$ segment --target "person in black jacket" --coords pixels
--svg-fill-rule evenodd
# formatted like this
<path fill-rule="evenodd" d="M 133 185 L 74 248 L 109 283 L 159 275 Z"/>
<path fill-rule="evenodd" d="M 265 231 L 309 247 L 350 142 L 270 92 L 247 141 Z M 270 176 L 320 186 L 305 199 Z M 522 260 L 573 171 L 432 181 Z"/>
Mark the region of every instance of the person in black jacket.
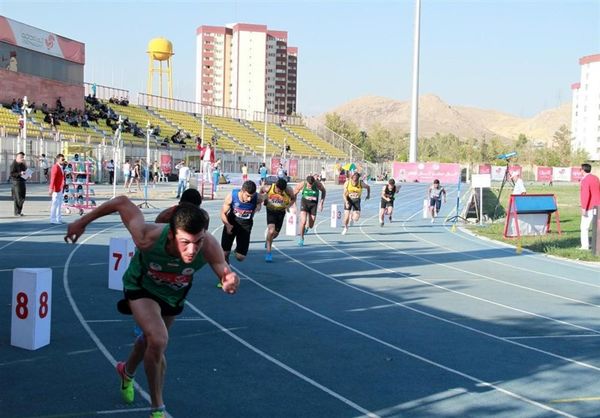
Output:
<path fill-rule="evenodd" d="M 26 181 L 25 177 L 27 174 L 27 166 L 25 162 L 25 155 L 22 151 L 16 154 L 15 159 L 11 165 L 10 170 L 10 176 L 12 183 L 12 195 L 14 203 L 14 216 L 23 216 L 22 210 L 26 195 Z"/>

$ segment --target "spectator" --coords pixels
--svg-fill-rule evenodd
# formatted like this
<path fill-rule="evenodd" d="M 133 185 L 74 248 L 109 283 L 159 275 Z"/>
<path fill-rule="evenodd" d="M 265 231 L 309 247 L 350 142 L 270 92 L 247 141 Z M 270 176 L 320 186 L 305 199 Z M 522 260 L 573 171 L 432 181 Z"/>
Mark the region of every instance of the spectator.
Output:
<path fill-rule="evenodd" d="M 514 187 L 512 193 L 514 195 L 521 195 L 526 193 L 526 189 L 524 185 L 524 183 L 521 177 L 520 172 L 515 171 L 511 173 L 511 179 L 512 179 L 514 183 Z"/>
<path fill-rule="evenodd" d="M 181 194 L 186 190 L 188 181 L 191 173 L 189 167 L 187 167 L 185 161 L 183 160 L 178 164 L 174 167 L 178 170 L 178 185 L 177 194 L 176 198 L 180 198 Z"/>
<path fill-rule="evenodd" d="M 600 182 L 599 178 L 591 173 L 591 165 L 584 162 L 581 167 L 585 174 L 580 183 L 580 204 L 581 208 L 580 237 L 581 245 L 580 249 L 585 250 L 589 250 L 589 230 L 592 220 L 594 207 L 600 205 Z"/>
<path fill-rule="evenodd" d="M 43 172 L 44 177 L 46 182 L 50 181 L 49 180 L 48 172 L 49 170 L 48 161 L 45 154 L 41 154 L 41 158 L 40 156 L 39 161 L 40 168 Z"/>
<path fill-rule="evenodd" d="M 260 165 L 259 169 L 260 181 L 260 185 L 263 186 L 266 184 L 267 174 L 268 174 L 268 170 L 265 163 L 264 162 Z"/>
<path fill-rule="evenodd" d="M 243 163 L 242 168 L 241 166 L 242 178 L 242 182 L 246 182 L 248 179 L 248 168 L 246 164 L 247 163 Z"/>
<path fill-rule="evenodd" d="M 106 168 L 109 174 L 109 184 L 113 184 L 114 182 L 114 167 L 115 169 L 114 160 L 112 159 L 106 164 Z"/>
<path fill-rule="evenodd" d="M 22 151 L 16 154 L 15 159 L 10 167 L 10 176 L 12 183 L 12 195 L 14 203 L 14 216 L 23 216 L 22 210 L 26 196 L 26 181 L 29 177 L 30 173 L 25 162 L 25 155 Z"/>
<path fill-rule="evenodd" d="M 63 173 L 64 155 L 62 154 L 57 154 L 51 172 L 51 179 L 49 187 L 49 193 L 51 197 L 50 220 L 50 224 L 62 224 L 61 209 L 61 205 L 63 198 L 64 172 Z"/>

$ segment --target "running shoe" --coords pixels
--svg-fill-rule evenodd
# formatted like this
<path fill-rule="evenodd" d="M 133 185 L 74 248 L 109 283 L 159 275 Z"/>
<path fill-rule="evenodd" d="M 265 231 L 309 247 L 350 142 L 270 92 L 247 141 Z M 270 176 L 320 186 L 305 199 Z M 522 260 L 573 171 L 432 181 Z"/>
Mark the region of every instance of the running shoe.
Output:
<path fill-rule="evenodd" d="M 164 418 L 166 417 L 165 412 L 164 410 L 156 410 L 151 412 L 150 418 Z"/>
<path fill-rule="evenodd" d="M 303 238 L 299 238 L 297 242 L 298 247 L 299 246 L 303 246 L 304 244 L 304 240 Z"/>
<path fill-rule="evenodd" d="M 381 228 L 382 227 L 384 226 L 384 222 L 382 220 L 380 223 Z"/>
<path fill-rule="evenodd" d="M 122 397 L 125 403 L 133 403 L 135 394 L 134 387 L 134 379 L 127 376 L 125 370 L 126 362 L 118 362 L 116 366 L 116 370 L 119 375 L 121 382 L 120 389 Z"/>
<path fill-rule="evenodd" d="M 434 217 L 431 219 L 431 220 L 432 225 L 435 221 L 435 218 Z"/>
<path fill-rule="evenodd" d="M 305 228 L 304 233 L 305 235 L 309 233 L 310 229 L 311 228 L 306 227 L 308 228 Z"/>
<path fill-rule="evenodd" d="M 343 235 L 347 235 L 346 234 L 348 231 L 348 227 L 344 227 L 341 234 Z"/>
<path fill-rule="evenodd" d="M 269 251 L 268 253 L 266 253 L 265 257 L 265 261 L 270 263 L 270 262 L 274 261 L 272 259 L 272 255 Z"/>

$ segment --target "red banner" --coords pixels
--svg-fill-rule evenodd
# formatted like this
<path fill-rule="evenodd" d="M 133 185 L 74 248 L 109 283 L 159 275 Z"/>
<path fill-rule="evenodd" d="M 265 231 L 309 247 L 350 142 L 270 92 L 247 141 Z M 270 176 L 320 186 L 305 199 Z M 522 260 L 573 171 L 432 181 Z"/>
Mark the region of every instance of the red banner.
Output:
<path fill-rule="evenodd" d="M 571 170 L 571 182 L 580 182 L 584 175 L 584 173 L 581 167 L 572 167 Z"/>
<path fill-rule="evenodd" d="M 290 159 L 288 162 L 289 167 L 288 172 L 288 176 L 293 177 L 291 178 L 297 177 L 298 173 L 298 160 L 296 159 Z"/>
<path fill-rule="evenodd" d="M 460 170 L 459 164 L 453 163 L 408 163 L 394 162 L 392 165 L 392 173 L 396 181 L 403 181 L 412 182 L 416 181 L 429 183 L 436 179 L 443 183 L 455 183 L 459 180 Z"/>
<path fill-rule="evenodd" d="M 480 164 L 478 173 L 481 174 L 491 174 L 491 165 L 489 164 Z"/>
<path fill-rule="evenodd" d="M 172 170 L 172 156 L 170 155 L 166 155 L 162 154 L 160 158 L 160 167 L 163 173 L 167 175 L 171 174 Z"/>
<path fill-rule="evenodd" d="M 552 181 L 552 167 L 546 167 L 538 166 L 537 168 L 536 181 L 541 182 L 548 182 Z"/>
<path fill-rule="evenodd" d="M 279 169 L 279 165 L 281 161 L 281 159 L 279 158 L 272 158 L 271 161 L 271 169 L 270 171 L 271 175 L 276 175 Z"/>

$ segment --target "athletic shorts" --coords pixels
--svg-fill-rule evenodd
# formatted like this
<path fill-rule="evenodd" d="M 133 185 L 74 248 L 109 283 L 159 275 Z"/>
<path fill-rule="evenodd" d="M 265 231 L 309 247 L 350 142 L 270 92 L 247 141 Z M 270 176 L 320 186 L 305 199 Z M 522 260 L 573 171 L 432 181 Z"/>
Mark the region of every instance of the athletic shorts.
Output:
<path fill-rule="evenodd" d="M 223 228 L 221 240 L 221 246 L 223 251 L 230 252 L 232 248 L 234 240 L 237 242 L 235 252 L 244 256 L 246 256 L 248 252 L 250 241 L 251 230 L 251 226 L 247 229 L 240 226 L 234 223 L 233 225 L 232 234 L 228 234 L 225 227 Z"/>
<path fill-rule="evenodd" d="M 276 211 L 270 210 L 267 207 L 267 223 L 268 225 L 273 224 L 275 225 L 275 231 L 280 232 L 283 224 L 286 212 L 285 210 Z"/>
<path fill-rule="evenodd" d="M 360 212 L 361 210 L 361 199 L 359 198 L 357 199 L 347 199 L 344 204 L 344 209 L 347 211 L 355 210 L 353 211 Z"/>
<path fill-rule="evenodd" d="M 431 208 L 435 207 L 436 211 L 439 211 L 441 207 L 441 199 L 431 198 L 430 199 L 430 208 Z"/>
<path fill-rule="evenodd" d="M 179 306 L 176 307 L 172 306 L 161 299 L 157 296 L 151 293 L 143 288 L 132 290 L 125 289 L 124 292 L 126 300 L 135 300 L 144 298 L 151 299 L 157 302 L 161 309 L 161 316 L 176 316 L 182 313 L 184 307 L 183 303 Z M 126 313 L 120 310 L 118 310 L 122 313 Z"/>
<path fill-rule="evenodd" d="M 388 207 L 393 207 L 394 205 L 394 200 L 388 201 L 382 198 L 381 200 L 380 207 L 381 209 L 385 209 Z"/>
<path fill-rule="evenodd" d="M 301 201 L 301 210 L 302 212 L 306 212 L 313 216 L 316 216 L 317 212 L 318 201 L 313 201 L 302 198 Z"/>

